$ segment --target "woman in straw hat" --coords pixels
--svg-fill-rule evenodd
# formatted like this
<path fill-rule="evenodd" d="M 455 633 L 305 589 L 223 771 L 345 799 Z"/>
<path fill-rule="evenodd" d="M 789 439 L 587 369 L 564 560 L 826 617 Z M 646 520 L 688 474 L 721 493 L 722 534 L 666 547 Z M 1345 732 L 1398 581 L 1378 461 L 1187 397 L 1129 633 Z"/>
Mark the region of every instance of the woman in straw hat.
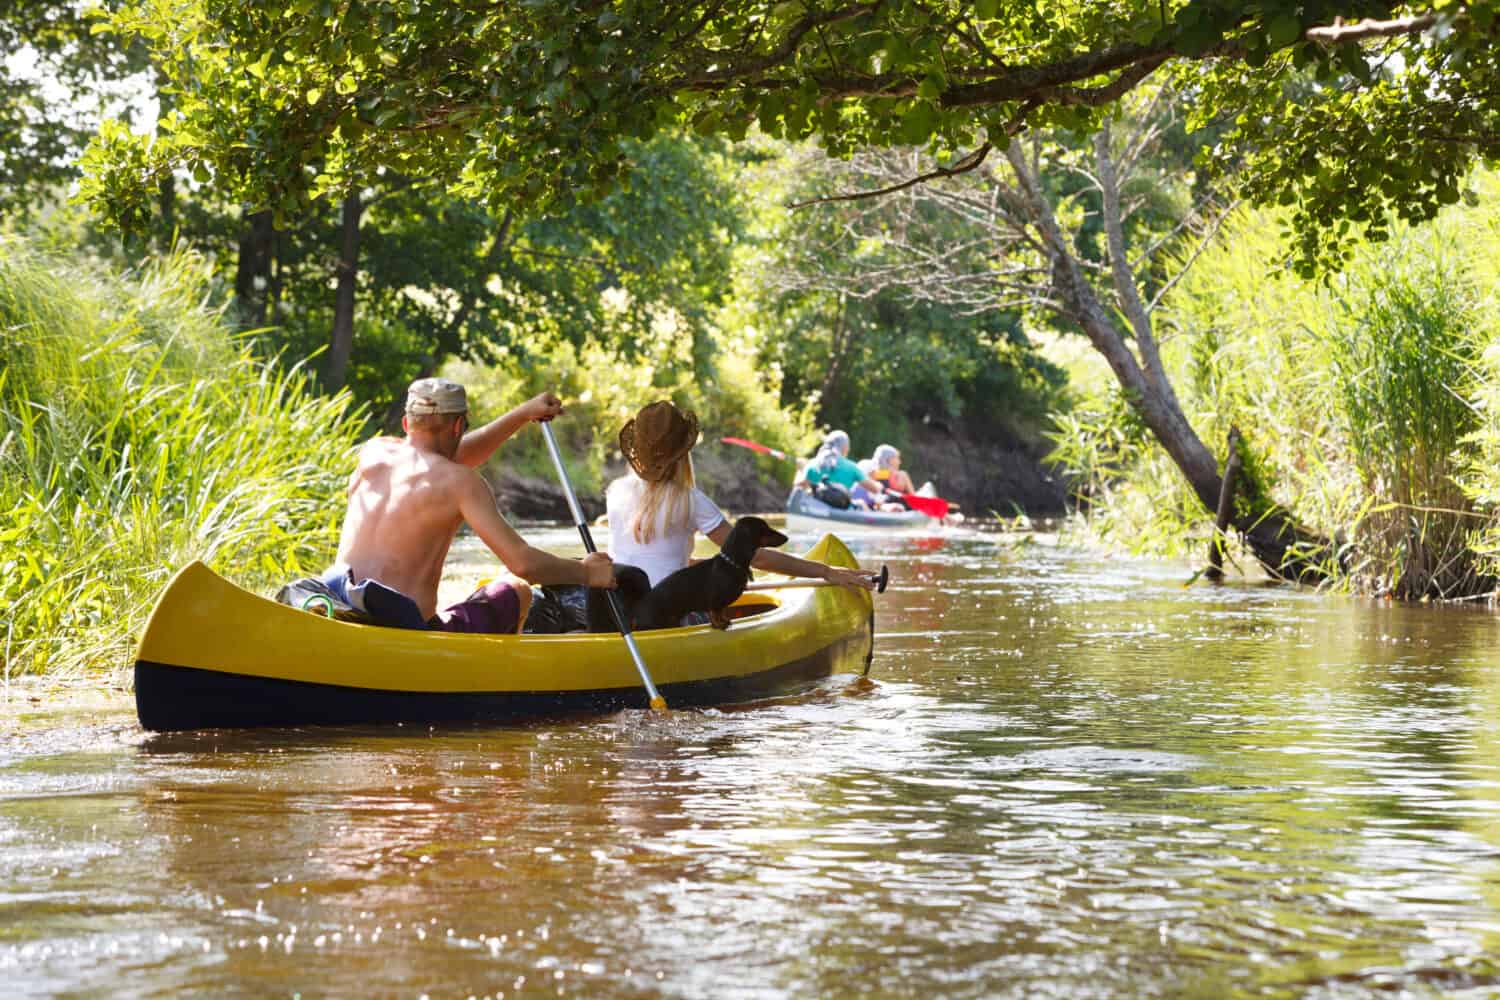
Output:
<path fill-rule="evenodd" d="M 722 545 L 730 532 L 730 523 L 710 498 L 695 486 L 691 452 L 699 437 L 699 425 L 696 415 L 664 400 L 647 405 L 622 427 L 618 443 L 632 471 L 609 485 L 606 498 L 611 537 L 611 556 L 616 563 L 636 566 L 646 572 L 653 586 L 666 576 L 689 563 L 697 533 L 704 534 L 717 545 Z M 872 577 L 855 569 L 828 566 L 772 549 L 760 549 L 751 564 L 755 568 L 787 575 L 824 580 L 853 588 L 874 589 Z"/>

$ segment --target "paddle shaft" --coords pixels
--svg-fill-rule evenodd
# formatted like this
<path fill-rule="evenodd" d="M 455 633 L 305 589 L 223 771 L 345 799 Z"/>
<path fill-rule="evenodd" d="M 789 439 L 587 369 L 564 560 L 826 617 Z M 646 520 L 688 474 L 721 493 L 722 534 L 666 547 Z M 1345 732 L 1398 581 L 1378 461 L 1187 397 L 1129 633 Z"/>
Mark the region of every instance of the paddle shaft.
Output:
<path fill-rule="evenodd" d="M 666 711 L 666 703 L 654 684 L 633 636 L 617 594 L 612 590 L 605 590 L 605 595 L 614 618 L 649 697 L 651 709 L 659 711 Z M 573 518 L 587 553 L 593 553 L 597 551 L 585 518 L 570 482 L 560 451 L 549 423 L 544 421 L 540 423 L 544 438 L 555 466 Z"/>

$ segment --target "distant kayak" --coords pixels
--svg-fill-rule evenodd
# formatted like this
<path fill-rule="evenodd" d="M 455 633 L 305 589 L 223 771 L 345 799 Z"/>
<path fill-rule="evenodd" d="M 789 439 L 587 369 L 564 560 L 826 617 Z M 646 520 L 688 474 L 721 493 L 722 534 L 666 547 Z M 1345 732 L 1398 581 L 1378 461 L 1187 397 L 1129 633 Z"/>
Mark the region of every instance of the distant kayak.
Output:
<path fill-rule="evenodd" d="M 789 517 L 799 517 L 818 521 L 878 528 L 903 529 L 910 528 L 937 527 L 942 523 L 938 520 L 916 510 L 907 510 L 898 512 L 867 510 L 854 508 L 842 509 L 832 507 L 815 498 L 806 490 L 794 488 L 789 495 L 786 505 L 786 511 Z"/>

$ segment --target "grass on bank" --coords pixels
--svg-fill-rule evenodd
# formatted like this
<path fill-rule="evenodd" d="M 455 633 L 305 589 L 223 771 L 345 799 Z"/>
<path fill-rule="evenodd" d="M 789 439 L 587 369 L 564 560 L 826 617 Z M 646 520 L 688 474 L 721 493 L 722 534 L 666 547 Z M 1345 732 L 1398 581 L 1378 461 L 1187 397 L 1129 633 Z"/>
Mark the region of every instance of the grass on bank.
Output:
<path fill-rule="evenodd" d="M 7 608 L 0 640 L 4 677 L 33 673 L 76 674 L 125 667 L 156 596 L 177 569 L 197 557 L 243 585 L 263 588 L 316 567 L 329 557 L 336 541 L 342 489 L 362 421 L 345 396 L 318 397 L 307 373 L 254 358 L 207 302 L 208 266 L 186 252 L 146 264 L 136 274 L 112 274 L 89 262 L 45 255 L 19 238 L 0 238 L 0 608 Z"/>

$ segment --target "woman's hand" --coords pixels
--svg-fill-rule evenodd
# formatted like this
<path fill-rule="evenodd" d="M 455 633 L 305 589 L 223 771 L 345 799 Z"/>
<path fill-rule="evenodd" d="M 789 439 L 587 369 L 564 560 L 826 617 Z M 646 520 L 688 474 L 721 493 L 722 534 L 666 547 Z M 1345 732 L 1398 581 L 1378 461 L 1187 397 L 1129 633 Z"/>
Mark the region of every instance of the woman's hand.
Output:
<path fill-rule="evenodd" d="M 877 585 L 875 578 L 870 574 L 857 570 L 841 567 L 825 566 L 822 578 L 826 581 L 845 587 L 852 590 L 874 591 Z"/>

